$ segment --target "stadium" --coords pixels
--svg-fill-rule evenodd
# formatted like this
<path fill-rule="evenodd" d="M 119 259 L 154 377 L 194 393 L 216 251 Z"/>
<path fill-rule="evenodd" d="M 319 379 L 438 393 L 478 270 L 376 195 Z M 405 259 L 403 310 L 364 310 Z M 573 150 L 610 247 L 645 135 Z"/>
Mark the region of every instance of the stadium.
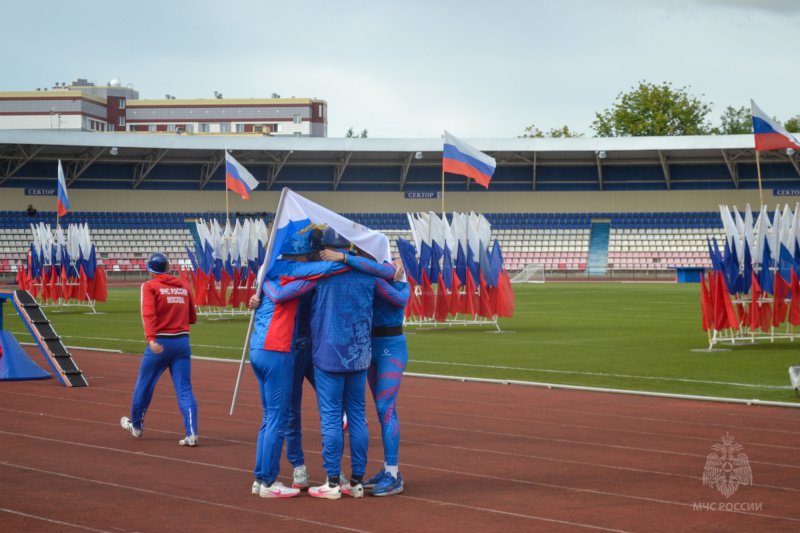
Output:
<path fill-rule="evenodd" d="M 758 172 L 752 135 L 639 138 L 469 139 L 468 143 L 496 160 L 497 168 L 486 190 L 467 177 L 442 173 L 443 139 L 373 139 L 161 131 L 149 132 L 0 130 L 0 278 L 11 291 L 32 247 L 31 224 L 87 224 L 108 279 L 109 298 L 92 309 L 54 305 L 43 309 L 89 383 L 83 396 L 55 382 L 10 382 L 0 385 L 10 425 L 2 433 L 3 449 L 17 449 L 5 476 L 11 489 L 46 498 L 46 488 L 27 488 L 34 478 L 45 476 L 53 488 L 93 497 L 130 481 L 114 474 L 124 442 L 113 416 L 126 408 L 143 344 L 137 288 L 146 277 L 145 260 L 153 250 L 164 251 L 174 270 L 190 267 L 197 220 L 272 220 L 284 187 L 359 224 L 388 234 L 396 257 L 395 238 L 413 239 L 407 213 L 480 213 L 486 217 L 511 275 L 535 264 L 539 283 L 517 284 L 514 317 L 497 319 L 498 331 L 481 324 L 408 326 L 410 358 L 402 395 L 404 475 L 411 478 L 401 506 L 381 509 L 389 524 L 361 524 L 363 530 L 401 531 L 409 513 L 425 517 L 427 528 L 451 531 L 483 527 L 517 527 L 529 530 L 580 530 L 669 531 L 679 529 L 671 519 L 698 529 L 772 530 L 800 520 L 793 506 L 798 405 L 786 368 L 799 364 L 792 341 L 731 344 L 711 352 L 702 326 L 700 289 L 690 274 L 711 268 L 708 239 L 726 239 L 719 208 L 786 204 L 800 193 L 799 156 L 780 150 L 761 152 Z M 255 384 L 245 381 L 238 417 L 226 413 L 237 365 L 218 360 L 239 361 L 247 328 L 246 315 L 208 315 L 192 332 L 197 388 L 206 407 L 199 469 L 187 476 L 180 461 L 160 462 L 153 458 L 174 453 L 174 409 L 167 383 L 158 386 L 149 441 L 142 440 L 133 507 L 139 513 L 166 514 L 162 500 L 179 501 L 189 509 L 173 523 L 143 522 L 129 530 L 183 530 L 179 522 L 212 507 L 219 516 L 206 527 L 218 530 L 224 523 L 281 520 L 292 530 L 331 523 L 314 502 L 268 510 L 229 496 L 246 485 L 255 421 L 260 415 Z M 728 499 L 700 481 L 711 446 L 729 431 L 751 456 L 753 478 Z M 81 524 L 108 531 L 129 511 L 119 502 L 98 511 L 83 505 L 56 515 L 16 498 L 4 505 L 18 530 L 30 529 L 45 515 L 50 525 L 67 530 Z M 225 189 L 225 153 L 244 165 L 259 182 L 247 202 Z M 6 304 L 1 328 L 12 332 L 35 362 L 43 363 L 33 337 Z M 56 217 L 58 161 L 63 165 L 71 208 L 65 217 Z M 456 498 L 428 491 L 442 474 L 453 478 Z M 311 441 L 320 439 L 314 403 L 303 404 Z M 208 473 L 219 473 L 221 499 L 202 486 Z M 696 504 L 730 506 L 729 513 L 693 513 Z M 58 453 L 59 469 L 36 458 Z M 48 419 L 43 429 L 28 420 L 34 412 Z M 578 483 L 568 478 L 576 467 L 587 473 Z M 333 521 L 338 528 L 353 527 L 342 514 Z M 201 485 L 191 500 L 180 487 Z M 577 459 L 591 447 L 599 457 Z M 97 456 L 92 476 L 82 469 Z M 368 424 L 378 426 L 368 401 Z M 482 498 L 486 488 L 505 496 Z M 63 439 L 69 453 L 54 450 Z M 531 497 L 543 505 L 531 512 Z"/>

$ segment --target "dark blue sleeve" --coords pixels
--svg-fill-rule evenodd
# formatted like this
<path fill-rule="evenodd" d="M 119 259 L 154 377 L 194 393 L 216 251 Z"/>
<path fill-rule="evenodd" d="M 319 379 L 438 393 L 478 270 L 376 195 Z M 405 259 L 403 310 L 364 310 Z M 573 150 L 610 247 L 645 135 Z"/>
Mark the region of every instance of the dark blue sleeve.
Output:
<path fill-rule="evenodd" d="M 394 265 L 388 262 L 380 264 L 373 260 L 361 257 L 345 254 L 345 264 L 361 272 L 381 278 L 392 280 L 396 272 L 396 269 Z"/>
<path fill-rule="evenodd" d="M 410 287 L 408 283 L 401 282 L 393 283 L 388 282 L 382 279 L 376 279 L 376 295 L 397 307 L 405 307 L 410 297 Z"/>

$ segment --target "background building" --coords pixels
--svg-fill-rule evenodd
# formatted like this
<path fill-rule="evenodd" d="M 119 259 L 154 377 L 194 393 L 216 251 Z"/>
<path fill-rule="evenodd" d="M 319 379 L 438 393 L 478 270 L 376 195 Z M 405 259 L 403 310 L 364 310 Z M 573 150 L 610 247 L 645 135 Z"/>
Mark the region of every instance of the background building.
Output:
<path fill-rule="evenodd" d="M 160 100 L 139 100 L 139 93 L 130 86 L 122 86 L 119 80 L 113 80 L 103 87 L 83 79 L 79 79 L 69 84 L 61 83 L 49 88 L 38 88 L 32 91 L 0 92 L 0 129 L 38 129 L 84 131 L 148 132 L 203 133 L 238 133 L 322 137 L 327 137 L 327 105 L 325 101 L 305 98 L 282 98 L 274 93 L 271 98 L 225 99 L 218 92 L 212 99 L 180 99 L 168 94 Z"/>

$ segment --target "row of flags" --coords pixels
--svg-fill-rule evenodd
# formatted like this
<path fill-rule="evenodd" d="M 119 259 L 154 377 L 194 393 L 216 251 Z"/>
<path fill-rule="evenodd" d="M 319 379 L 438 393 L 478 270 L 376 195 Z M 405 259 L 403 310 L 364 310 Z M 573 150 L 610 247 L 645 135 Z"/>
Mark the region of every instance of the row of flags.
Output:
<path fill-rule="evenodd" d="M 17 282 L 21 290 L 28 290 L 34 298 L 40 298 L 45 303 L 65 303 L 70 300 L 83 301 L 106 301 L 107 297 L 106 276 L 104 268 L 97 263 L 95 246 L 91 239 L 88 224 L 69 224 L 66 235 L 59 225 L 54 232 L 48 223 L 31 224 L 32 240 L 26 263 L 17 270 Z"/>
<path fill-rule="evenodd" d="M 491 239 L 491 225 L 482 214 L 453 213 L 449 222 L 446 216 L 440 218 L 435 212 L 407 214 L 415 244 L 397 238 L 397 246 L 411 285 L 420 289 L 412 292 L 412 298 L 406 310 L 407 315 L 434 319 L 438 322 L 445 322 L 448 316 L 454 317 L 458 314 L 469 315 L 474 319 L 477 315 L 490 320 L 495 316 L 512 317 L 514 309 L 514 293 L 506 270 L 500 245 L 496 238 L 490 252 L 488 245 Z"/>
<path fill-rule="evenodd" d="M 256 273 L 265 258 L 265 247 L 267 240 L 267 228 L 263 220 L 255 219 L 237 220 L 232 228 L 229 220 L 225 220 L 224 231 L 216 219 L 208 221 L 199 218 L 196 223 L 198 239 L 193 245 L 194 251 L 187 243 L 186 248 L 192 269 L 180 268 L 180 276 L 190 284 L 194 292 L 196 306 L 223 307 L 230 305 L 235 309 L 247 303 L 255 285 Z M 228 295 L 227 288 L 231 286 L 231 291 Z"/>

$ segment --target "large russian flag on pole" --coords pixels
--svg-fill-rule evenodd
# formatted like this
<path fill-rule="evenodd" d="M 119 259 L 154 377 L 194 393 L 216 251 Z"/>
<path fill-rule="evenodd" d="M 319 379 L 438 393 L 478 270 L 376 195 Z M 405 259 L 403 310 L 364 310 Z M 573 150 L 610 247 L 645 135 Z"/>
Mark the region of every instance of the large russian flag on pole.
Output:
<path fill-rule="evenodd" d="M 445 130 L 443 157 L 443 171 L 445 172 L 467 176 L 473 179 L 488 189 L 488 185 L 495 171 L 496 163 L 494 159 L 460 140 Z"/>
<path fill-rule="evenodd" d="M 756 151 L 765 151 L 786 148 L 792 148 L 800 151 L 800 140 L 793 136 L 782 126 L 773 120 L 765 113 L 751 100 L 751 110 L 755 140 Z"/>
<path fill-rule="evenodd" d="M 58 216 L 62 217 L 66 215 L 70 207 L 68 199 L 67 190 L 64 173 L 61 161 L 60 159 L 58 162 L 58 188 L 57 192 L 58 208 L 57 207 Z"/>
<path fill-rule="evenodd" d="M 253 175 L 248 171 L 226 151 L 226 187 L 231 190 L 241 195 L 244 200 L 249 200 L 249 192 L 257 187 L 259 183 Z"/>

